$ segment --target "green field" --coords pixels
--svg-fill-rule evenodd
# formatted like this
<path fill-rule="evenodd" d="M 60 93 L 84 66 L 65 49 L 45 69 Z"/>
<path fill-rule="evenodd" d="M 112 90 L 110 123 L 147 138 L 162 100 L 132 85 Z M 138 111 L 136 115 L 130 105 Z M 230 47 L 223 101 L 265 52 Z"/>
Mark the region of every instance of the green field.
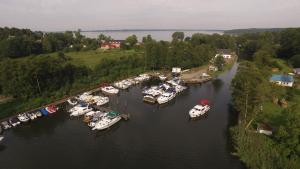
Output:
<path fill-rule="evenodd" d="M 97 50 L 84 51 L 74 52 L 69 52 L 65 53 L 64 52 L 65 56 L 69 56 L 71 59 L 71 61 L 70 62 L 76 65 L 83 65 L 88 67 L 92 69 L 95 68 L 96 65 L 100 63 L 103 58 L 119 58 L 123 56 L 128 56 L 137 55 L 144 56 L 144 54 L 142 51 L 130 50 L 122 50 L 118 49 L 108 50 L 104 51 L 104 50 L 99 49 Z M 33 57 L 57 56 L 58 54 L 56 51 L 55 53 L 47 54 L 43 54 L 35 56 L 31 56 L 22 58 L 19 59 L 22 60 L 27 59 Z"/>

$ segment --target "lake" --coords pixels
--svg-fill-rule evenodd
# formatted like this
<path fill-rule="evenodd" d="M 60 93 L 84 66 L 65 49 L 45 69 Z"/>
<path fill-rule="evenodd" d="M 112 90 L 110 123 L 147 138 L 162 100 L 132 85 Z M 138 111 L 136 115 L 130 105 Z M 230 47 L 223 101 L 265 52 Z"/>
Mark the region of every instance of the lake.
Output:
<path fill-rule="evenodd" d="M 174 101 L 162 106 L 156 105 L 150 105 L 142 101 L 141 86 L 136 86 L 131 88 L 127 91 L 123 91 L 117 96 L 112 96 L 109 106 L 113 109 L 125 113 L 130 113 L 131 117 L 129 121 L 122 121 L 109 129 L 104 131 L 91 131 L 89 127 L 83 123 L 81 118 L 70 118 L 68 113 L 63 110 L 49 117 L 45 117 L 10 130 L 4 133 L 5 138 L 0 145 L 0 169 L 40 169 L 67 168 L 78 169 L 82 168 L 123 169 L 152 169 L 156 168 L 169 169 L 240 169 L 244 168 L 243 164 L 235 157 L 231 156 L 231 143 L 228 134 L 228 127 L 236 122 L 236 114 L 232 109 L 230 105 L 231 96 L 230 91 L 230 84 L 232 79 L 236 72 L 237 64 L 235 64 L 232 69 L 224 73 L 217 79 L 202 85 L 191 85 L 187 90 L 176 97 Z M 211 100 L 212 108 L 208 113 L 208 117 L 196 121 L 189 120 L 188 111 L 201 99 L 207 99 Z"/>
<path fill-rule="evenodd" d="M 97 38 L 99 36 L 97 35 L 103 34 L 107 36 L 111 36 L 113 39 L 118 40 L 123 40 L 130 36 L 134 34 L 137 36 L 139 41 L 143 40 L 142 39 L 142 37 L 146 36 L 149 34 L 151 35 L 153 39 L 158 40 L 172 41 L 172 34 L 178 30 L 155 30 L 151 31 L 147 30 L 138 30 L 140 31 L 134 30 L 129 30 L 125 31 L 119 30 L 121 31 L 105 31 L 85 32 L 80 32 L 87 37 L 93 38 Z M 191 36 L 191 35 L 196 33 L 209 34 L 215 34 L 213 33 L 223 34 L 223 31 L 207 30 L 199 30 L 187 31 L 183 30 L 182 32 L 184 32 L 185 36 Z"/>

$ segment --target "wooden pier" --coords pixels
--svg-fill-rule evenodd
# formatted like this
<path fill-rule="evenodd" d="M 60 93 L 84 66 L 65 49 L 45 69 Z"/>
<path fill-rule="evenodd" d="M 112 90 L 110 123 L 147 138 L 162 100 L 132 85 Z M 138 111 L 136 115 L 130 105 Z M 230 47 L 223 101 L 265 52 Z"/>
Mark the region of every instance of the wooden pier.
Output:
<path fill-rule="evenodd" d="M 206 77 L 208 78 L 199 78 L 187 79 L 183 79 L 184 83 L 189 84 L 201 84 L 212 80 L 214 78 L 210 77 Z"/>

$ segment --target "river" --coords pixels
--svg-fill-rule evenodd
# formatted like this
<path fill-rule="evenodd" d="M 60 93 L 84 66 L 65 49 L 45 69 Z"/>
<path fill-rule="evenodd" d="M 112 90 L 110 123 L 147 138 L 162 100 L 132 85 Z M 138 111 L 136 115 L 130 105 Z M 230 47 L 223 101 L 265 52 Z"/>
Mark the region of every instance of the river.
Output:
<path fill-rule="evenodd" d="M 101 34 L 103 34 L 107 36 L 111 36 L 114 39 L 119 40 L 123 40 L 127 38 L 129 36 L 133 35 L 133 34 L 137 36 L 139 41 L 142 41 L 142 37 L 146 36 L 149 34 L 151 35 L 153 39 L 158 40 L 171 41 L 172 39 L 172 34 L 177 31 L 182 31 L 180 30 L 129 30 L 125 31 L 123 30 L 117 31 L 109 30 L 107 31 L 102 31 L 86 32 L 82 32 L 83 35 L 90 38 L 96 38 Z M 191 36 L 196 33 L 207 34 L 212 34 L 216 33 L 219 34 L 223 34 L 223 31 L 211 30 L 182 30 L 183 33 L 184 31 L 185 36 Z"/>
<path fill-rule="evenodd" d="M 4 133 L 5 138 L 0 145 L 0 169 L 44 169 L 63 168 L 78 169 L 83 168 L 120 169 L 152 169 L 156 168 L 169 169 L 240 169 L 244 167 L 239 160 L 231 155 L 231 144 L 228 137 L 228 126 L 235 122 L 235 113 L 231 110 L 230 105 L 231 96 L 230 91 L 230 84 L 232 79 L 236 72 L 237 64 L 235 64 L 230 71 L 224 73 L 215 80 L 202 85 L 192 85 L 172 102 L 163 106 L 145 104 L 142 100 L 141 87 L 137 86 L 132 88 L 127 91 L 123 91 L 117 96 L 111 97 L 110 107 L 124 113 L 130 113 L 131 117 L 129 121 L 122 121 L 106 131 L 92 131 L 78 118 L 70 118 L 68 113 L 63 110 L 49 117 L 45 117 L 10 130 Z M 207 117 L 196 121 L 189 120 L 188 112 L 199 100 L 204 98 L 209 99 L 212 104 L 212 108 L 209 112 Z"/>

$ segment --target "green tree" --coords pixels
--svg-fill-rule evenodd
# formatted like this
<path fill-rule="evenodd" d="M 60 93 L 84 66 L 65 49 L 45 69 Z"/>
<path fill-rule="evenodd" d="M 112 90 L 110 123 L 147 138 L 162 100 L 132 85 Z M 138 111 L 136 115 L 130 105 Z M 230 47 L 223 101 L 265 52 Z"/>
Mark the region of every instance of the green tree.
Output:
<path fill-rule="evenodd" d="M 177 41 L 178 40 L 183 41 L 183 40 L 185 36 L 184 37 L 184 32 L 175 32 L 172 34 L 173 42 L 174 40 Z"/>
<path fill-rule="evenodd" d="M 223 69 L 225 62 L 224 57 L 220 55 L 216 57 L 214 62 L 215 66 L 219 69 L 217 70 L 223 70 Z"/>
<path fill-rule="evenodd" d="M 131 48 L 137 44 L 138 40 L 136 35 L 132 35 L 128 37 L 127 37 L 125 41 L 126 45 L 127 43 L 130 49 Z"/>

